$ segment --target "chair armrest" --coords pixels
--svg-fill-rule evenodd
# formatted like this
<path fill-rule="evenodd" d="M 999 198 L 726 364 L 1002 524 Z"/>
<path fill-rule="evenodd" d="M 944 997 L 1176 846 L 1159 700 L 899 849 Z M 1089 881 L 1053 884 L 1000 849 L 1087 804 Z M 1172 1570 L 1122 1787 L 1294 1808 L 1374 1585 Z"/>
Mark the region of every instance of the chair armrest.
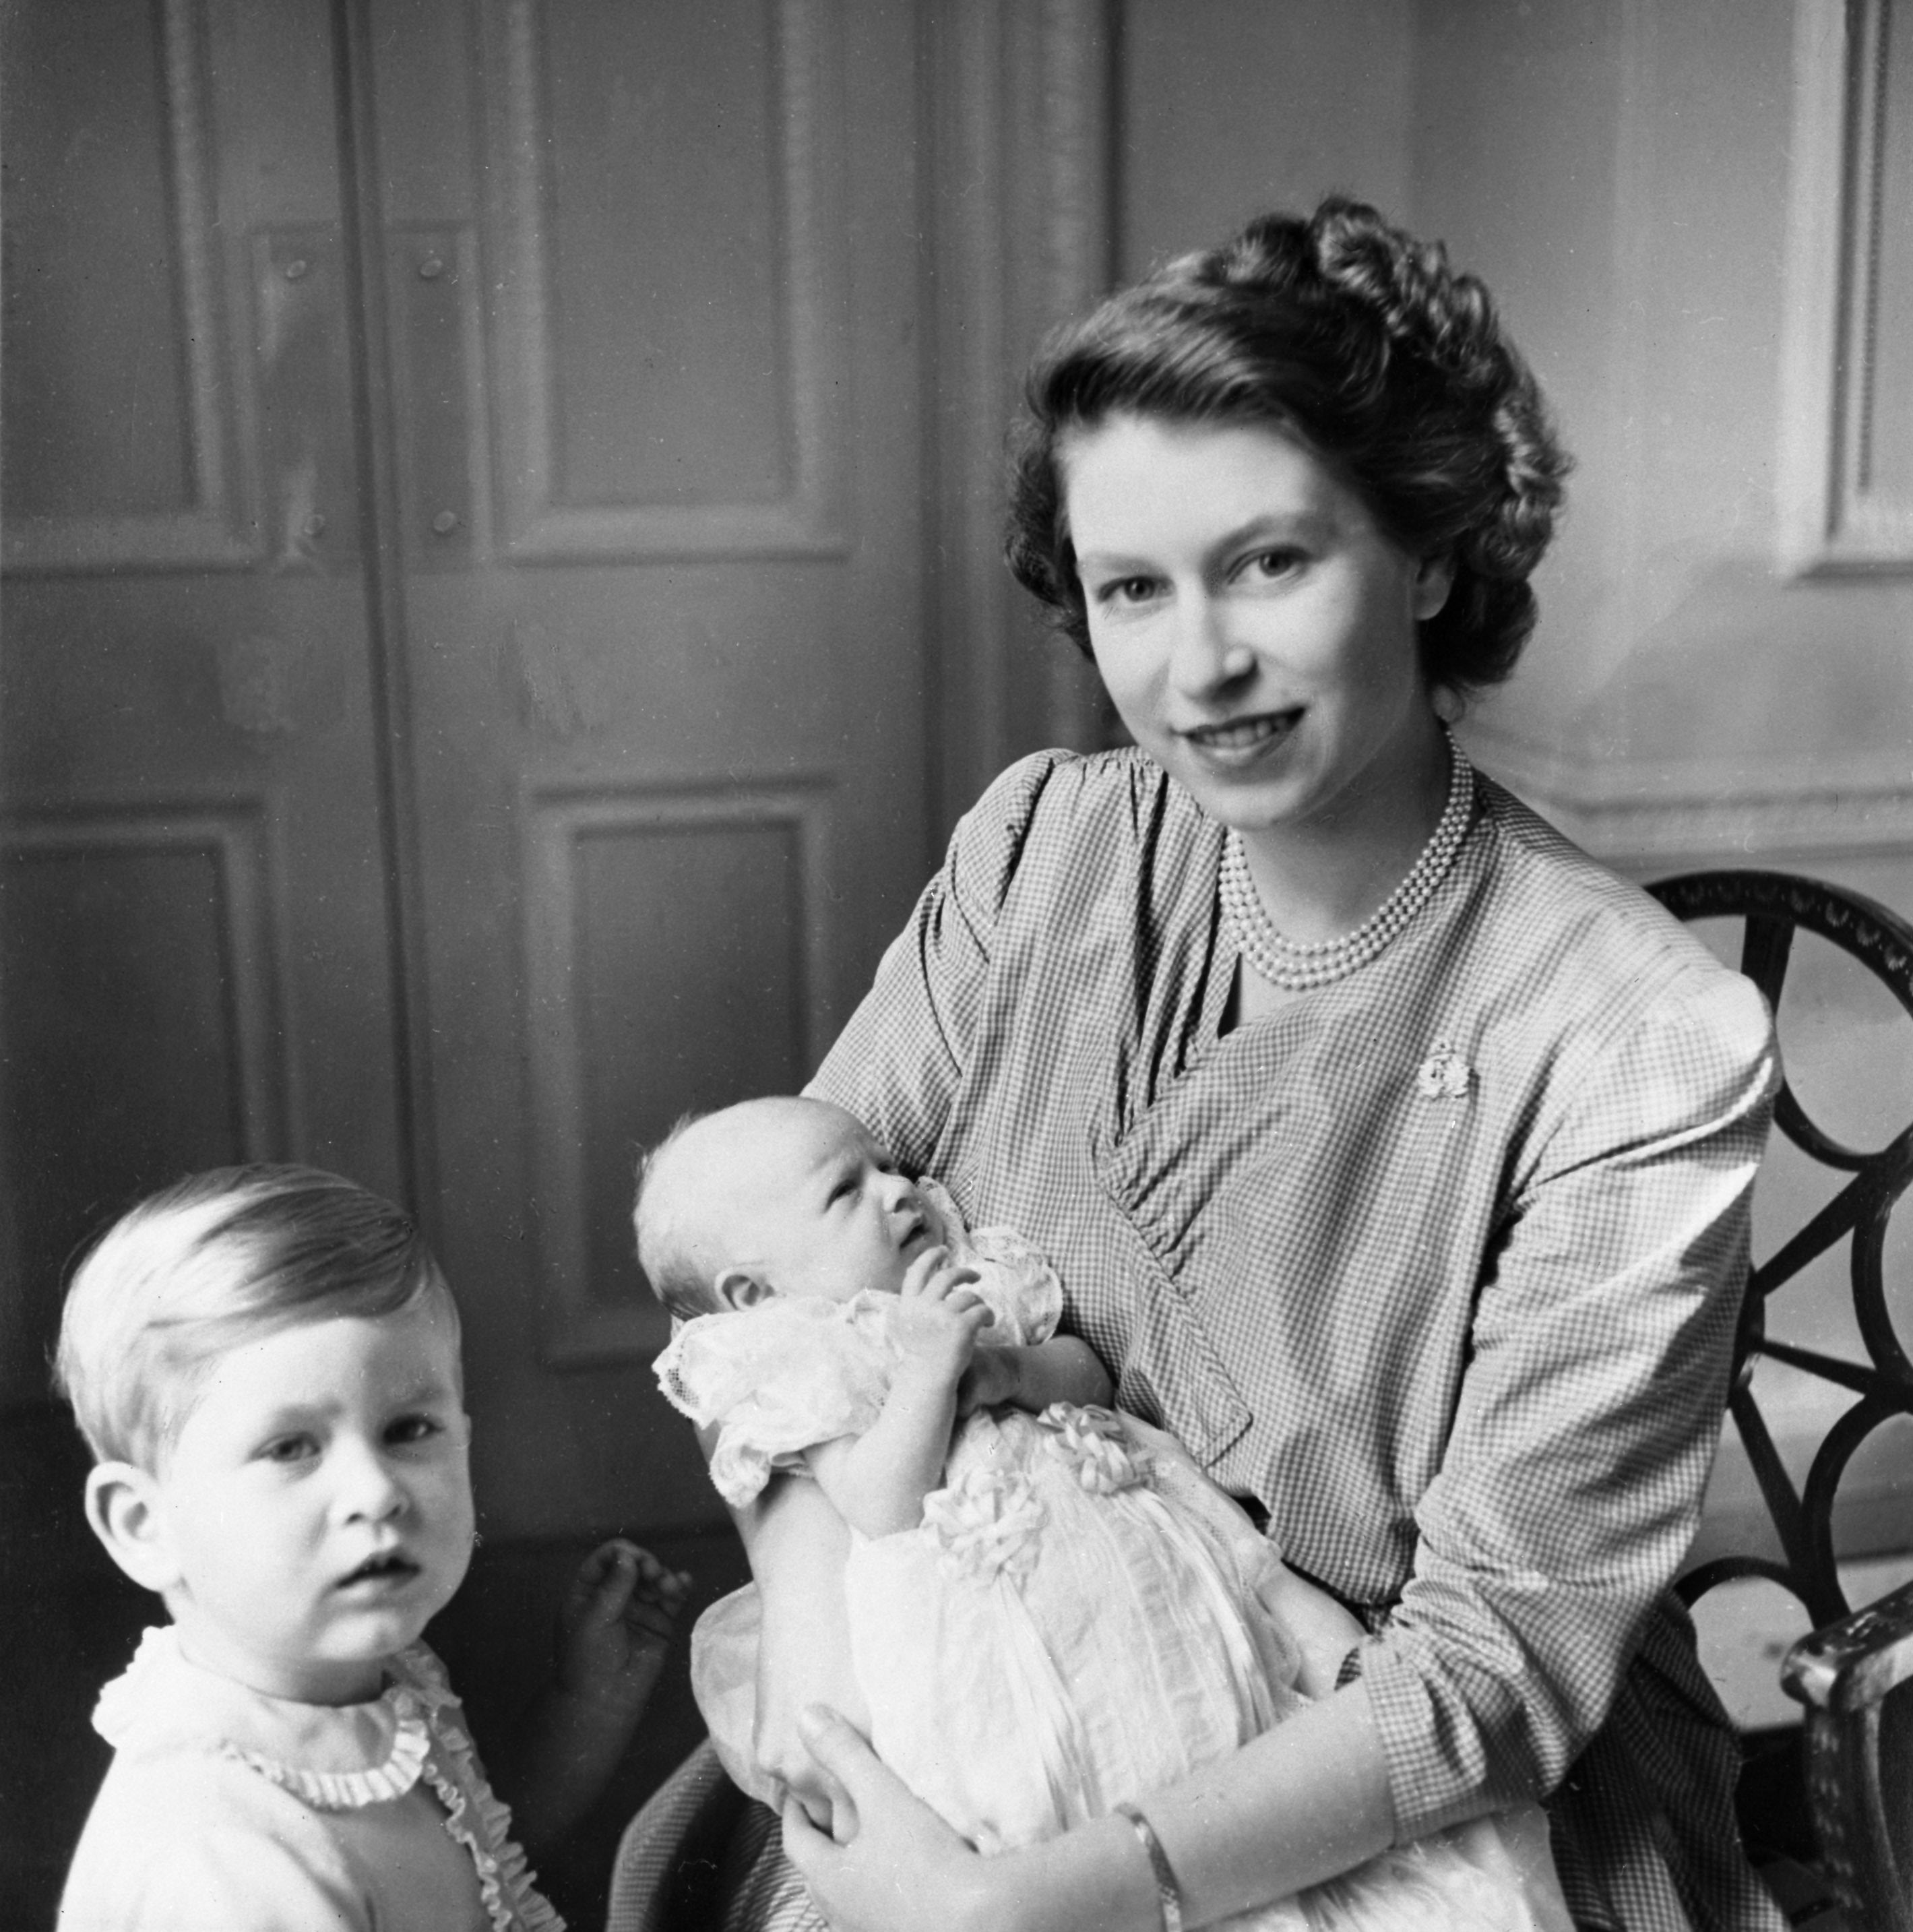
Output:
<path fill-rule="evenodd" d="M 1783 1688 L 1810 1710 L 1846 1714 L 1880 1704 L 1891 1690 L 1913 1676 L 1913 1582 L 1873 1604 L 1807 1636 L 1795 1646 L 1782 1665 Z"/>
<path fill-rule="evenodd" d="M 1782 1666 L 1783 1685 L 1805 1706 L 1808 1800 L 1825 1861 L 1856 1932 L 1913 1932 L 1913 1584 L 1801 1640 Z"/>

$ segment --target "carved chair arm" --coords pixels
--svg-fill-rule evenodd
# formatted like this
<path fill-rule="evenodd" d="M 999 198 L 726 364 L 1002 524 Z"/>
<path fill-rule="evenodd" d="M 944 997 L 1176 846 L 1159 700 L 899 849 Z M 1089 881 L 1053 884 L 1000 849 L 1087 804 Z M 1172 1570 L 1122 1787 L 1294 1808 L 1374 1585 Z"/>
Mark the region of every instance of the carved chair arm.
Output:
<path fill-rule="evenodd" d="M 1809 1797 L 1825 1858 L 1856 1932 L 1913 1932 L 1913 1584 L 1803 1639 L 1788 1654 L 1781 1675 L 1786 1689 L 1805 1706 Z"/>

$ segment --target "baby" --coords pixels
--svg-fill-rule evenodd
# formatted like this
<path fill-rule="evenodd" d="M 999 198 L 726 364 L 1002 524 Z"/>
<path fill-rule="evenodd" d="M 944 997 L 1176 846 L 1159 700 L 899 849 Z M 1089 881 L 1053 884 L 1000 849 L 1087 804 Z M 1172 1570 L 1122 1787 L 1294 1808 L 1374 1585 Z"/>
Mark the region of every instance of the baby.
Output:
<path fill-rule="evenodd" d="M 64 1310 L 56 1375 L 97 1460 L 85 1490 L 88 1520 L 116 1564 L 163 1600 L 172 1622 L 146 1633 L 129 1670 L 103 1691 L 93 1720 L 115 1752 L 73 1858 L 59 1920 L 79 1932 L 247 1932 L 263 1926 L 495 1932 L 562 1927 L 508 1834 L 511 1816 L 493 1795 L 441 1666 L 419 1636 L 463 1579 L 475 1538 L 457 1312 L 448 1286 L 407 1217 L 348 1180 L 302 1167 L 251 1166 L 199 1174 L 145 1200 L 109 1229 L 76 1271 Z M 621 1539 L 587 1558 L 562 1611 L 558 1676 L 526 1727 L 521 1820 L 535 1847 L 576 1822 L 616 1762 L 649 1697 L 688 1581 Z"/>
<path fill-rule="evenodd" d="M 965 1232 L 953 1201 L 932 1181 L 911 1182 L 854 1118 L 823 1102 L 778 1098 L 748 1102 L 681 1126 L 645 1162 L 635 1214 L 640 1261 L 682 1326 L 656 1365 L 667 1396 L 715 1439 L 710 1473 L 727 1503 L 745 1508 L 778 1469 L 813 1476 L 852 1531 L 844 1577 L 851 1674 L 878 1754 L 955 1828 L 987 1852 L 1032 1843 L 1190 1774 L 1327 1692 L 1362 1629 L 1333 1600 L 1291 1572 L 1246 1515 L 1164 1432 L 1108 1408 L 1109 1378 L 1086 1343 L 1054 1336 L 1063 1290 L 1040 1256 L 1009 1229 Z M 1537 1809 L 1395 1850 L 1333 1883 L 1229 1923 L 1258 1928 L 1427 1927 L 1526 1932 L 1568 1923 Z M 715 1605 L 693 1636 L 693 1684 L 726 1769 L 754 1796 L 778 1801 L 751 1759 L 757 1622 L 754 1588 Z"/>

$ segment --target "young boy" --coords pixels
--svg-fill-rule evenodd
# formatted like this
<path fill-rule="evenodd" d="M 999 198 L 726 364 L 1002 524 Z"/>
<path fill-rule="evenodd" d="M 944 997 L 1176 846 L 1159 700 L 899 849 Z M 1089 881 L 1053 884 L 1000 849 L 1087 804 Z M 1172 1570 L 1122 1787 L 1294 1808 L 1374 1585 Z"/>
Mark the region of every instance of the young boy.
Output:
<path fill-rule="evenodd" d="M 74 1856 L 60 1916 L 73 1932 L 253 1932 L 259 1927 L 547 1931 L 562 1923 L 538 1892 L 421 1630 L 463 1580 L 475 1536 L 457 1312 L 448 1287 L 409 1220 L 391 1205 L 339 1177 L 294 1166 L 252 1166 L 199 1174 L 150 1198 L 119 1220 L 83 1259 L 67 1294 L 55 1372 L 97 1460 L 85 1485 L 87 1520 L 120 1568 L 163 1600 L 172 1622 L 146 1633 L 130 1670 L 103 1690 L 94 1720 L 116 1752 Z M 588 1558 L 563 1610 L 558 1676 L 528 1726 L 522 1816 L 529 1840 L 549 1844 L 582 1814 L 620 1755 L 653 1687 L 688 1581 L 620 1539 Z"/>

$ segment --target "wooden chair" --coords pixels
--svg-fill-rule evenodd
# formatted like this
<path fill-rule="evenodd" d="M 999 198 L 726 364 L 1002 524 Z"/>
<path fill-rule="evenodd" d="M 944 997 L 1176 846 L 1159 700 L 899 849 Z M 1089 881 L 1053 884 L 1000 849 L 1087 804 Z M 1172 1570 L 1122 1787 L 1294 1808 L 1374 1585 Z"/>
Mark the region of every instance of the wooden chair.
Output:
<path fill-rule="evenodd" d="M 1894 1418 L 1913 1417 L 1913 1364 L 1895 1330 L 1885 1289 L 1885 1246 L 1891 1214 L 1913 1175 L 1913 1118 L 1880 1148 L 1865 1154 L 1841 1144 L 1812 1120 L 1789 1084 L 1777 1100 L 1775 1130 L 1810 1160 L 1848 1178 L 1839 1192 L 1749 1274 L 1729 1406 L 1770 1514 L 1781 1556 L 1728 1556 L 1705 1564 L 1682 1580 L 1681 1592 L 1690 1605 L 1717 1583 L 1736 1577 L 1765 1576 L 1792 1593 L 1817 1628 L 1785 1660 L 1784 1687 L 1805 1706 L 1804 1749 L 1807 1795 L 1822 1866 L 1844 1907 L 1850 1932 L 1913 1932 L 1913 1584 L 1855 1613 L 1846 1600 L 1835 1564 L 1834 1514 L 1840 1484 L 1861 1445 Z M 1814 933 L 1865 967 L 1913 1020 L 1913 925 L 1861 896 L 1804 878 L 1758 871 L 1715 871 L 1671 878 L 1649 889 L 1681 918 L 1744 920 L 1741 966 L 1778 1012 L 1797 934 Z M 1810 1263 L 1849 1237 L 1852 1304 L 1866 1360 L 1842 1359 L 1769 1336 L 1767 1310 Z M 1828 1430 L 1798 1489 L 1784 1467 L 1753 1393 L 1753 1365 L 1762 1355 L 1851 1393 L 1855 1399 Z"/>
<path fill-rule="evenodd" d="M 1885 1245 L 1890 1214 L 1913 1174 L 1913 1122 L 1872 1154 L 1850 1150 L 1816 1126 L 1789 1085 L 1777 1102 L 1777 1130 L 1812 1160 L 1849 1178 L 1835 1196 L 1748 1275 L 1729 1406 L 1759 1484 L 1780 1552 L 1728 1555 L 1704 1562 L 1681 1580 L 1680 1592 L 1690 1606 L 1719 1583 L 1754 1576 L 1780 1585 L 1804 1605 L 1816 1630 L 1787 1657 L 1786 1685 L 1805 1706 L 1807 1783 L 1822 1864 L 1843 1904 L 1849 1932 L 1913 1932 L 1913 1584 L 1854 1615 L 1834 1564 L 1834 1515 L 1839 1484 L 1859 1445 L 1894 1417 L 1913 1417 L 1913 1367 L 1894 1332 L 1885 1291 Z M 1768 872 L 1724 871 L 1684 874 L 1649 888 L 1678 917 L 1744 921 L 1740 964 L 1778 1012 L 1796 933 L 1817 933 L 1871 971 L 1913 1021 L 1913 926 L 1869 899 L 1812 880 Z M 674 1774 L 627 1828 L 614 1880 L 607 1932 L 668 1932 L 717 1923 L 715 1898 L 727 1844 L 747 1814 L 746 1802 L 724 1776 L 708 1742 Z M 1811 1262 L 1850 1234 L 1852 1301 L 1868 1360 L 1843 1361 L 1768 1336 L 1768 1306 Z M 1753 1365 L 1762 1354 L 1852 1392 L 1857 1399 L 1830 1429 L 1799 1489 L 1785 1467 L 1753 1391 Z M 1796 1923 L 1834 1932 L 1813 1872 L 1782 1866 L 1769 1879 L 1798 1906 Z"/>

